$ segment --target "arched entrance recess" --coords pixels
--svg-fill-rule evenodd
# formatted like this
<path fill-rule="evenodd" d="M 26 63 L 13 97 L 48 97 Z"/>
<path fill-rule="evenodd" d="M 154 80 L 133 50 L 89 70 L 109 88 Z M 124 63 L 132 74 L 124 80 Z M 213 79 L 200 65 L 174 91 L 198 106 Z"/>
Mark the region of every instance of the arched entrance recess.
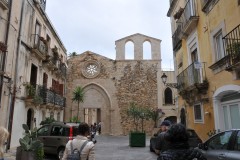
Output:
<path fill-rule="evenodd" d="M 104 88 L 97 84 L 93 83 L 92 83 L 83 87 L 85 95 L 83 104 L 82 105 L 82 112 L 80 113 L 84 113 L 81 119 L 88 123 L 95 123 L 101 122 L 102 126 L 101 129 L 102 134 L 111 134 L 111 111 L 110 113 L 111 106 L 110 99 L 107 93 L 104 89 Z"/>
<path fill-rule="evenodd" d="M 240 86 L 236 85 L 226 85 L 219 88 L 214 92 L 213 99 L 214 117 L 215 125 L 215 129 L 218 130 L 225 130 L 231 128 L 235 128 L 236 122 L 238 126 L 239 124 L 234 119 L 237 115 L 234 114 L 239 113 L 240 113 L 240 100 L 239 96 Z"/>
<path fill-rule="evenodd" d="M 27 112 L 27 119 L 26 123 L 30 130 L 31 129 L 33 128 L 34 116 L 34 110 L 30 108 L 29 108 Z"/>

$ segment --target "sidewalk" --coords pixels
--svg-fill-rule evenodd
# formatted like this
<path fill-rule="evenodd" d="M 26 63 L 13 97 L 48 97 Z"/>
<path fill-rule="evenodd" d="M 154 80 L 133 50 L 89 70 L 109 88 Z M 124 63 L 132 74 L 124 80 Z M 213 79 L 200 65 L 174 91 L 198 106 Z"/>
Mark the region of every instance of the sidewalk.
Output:
<path fill-rule="evenodd" d="M 16 148 L 11 148 L 11 149 L 6 152 L 8 153 L 4 153 L 4 156 L 6 160 L 15 160 L 16 158 Z"/>

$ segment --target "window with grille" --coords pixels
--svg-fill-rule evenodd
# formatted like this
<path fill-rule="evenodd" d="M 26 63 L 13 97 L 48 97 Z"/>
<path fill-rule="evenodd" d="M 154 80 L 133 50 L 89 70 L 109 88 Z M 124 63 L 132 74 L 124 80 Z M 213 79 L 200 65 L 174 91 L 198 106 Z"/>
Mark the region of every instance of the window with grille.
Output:
<path fill-rule="evenodd" d="M 202 105 L 200 104 L 195 104 L 194 107 L 194 120 L 196 123 L 201 122 L 199 123 L 203 122 L 203 116 L 202 109 Z"/>

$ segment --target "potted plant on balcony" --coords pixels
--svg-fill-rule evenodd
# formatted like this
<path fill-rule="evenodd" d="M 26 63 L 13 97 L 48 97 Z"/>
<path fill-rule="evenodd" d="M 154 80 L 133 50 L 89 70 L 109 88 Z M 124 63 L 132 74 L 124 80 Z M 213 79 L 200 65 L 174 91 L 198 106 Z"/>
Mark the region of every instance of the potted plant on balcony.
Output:
<path fill-rule="evenodd" d="M 226 50 L 228 54 L 232 57 L 232 60 L 234 64 L 239 62 L 240 60 L 240 42 L 234 42 L 228 45 Z"/>
<path fill-rule="evenodd" d="M 29 127 L 25 124 L 22 125 L 22 126 L 25 131 L 25 135 L 24 137 L 19 139 L 20 145 L 17 149 L 16 159 L 19 160 L 43 160 L 44 157 L 43 144 L 40 140 L 37 139 L 37 129 L 29 130 Z"/>
<path fill-rule="evenodd" d="M 132 121 L 134 125 L 134 130 L 130 131 L 129 136 L 129 145 L 132 147 L 145 147 L 146 145 L 146 133 L 144 131 L 144 120 L 149 118 L 149 110 L 146 108 L 138 106 L 136 103 L 132 102 L 131 101 L 129 108 L 127 110 L 127 114 Z M 139 129 L 139 124 L 141 124 L 141 132 Z"/>
<path fill-rule="evenodd" d="M 34 86 L 31 84 L 26 84 L 25 87 L 26 87 L 26 91 L 27 99 L 33 99 L 35 95 L 35 90 L 36 90 Z"/>

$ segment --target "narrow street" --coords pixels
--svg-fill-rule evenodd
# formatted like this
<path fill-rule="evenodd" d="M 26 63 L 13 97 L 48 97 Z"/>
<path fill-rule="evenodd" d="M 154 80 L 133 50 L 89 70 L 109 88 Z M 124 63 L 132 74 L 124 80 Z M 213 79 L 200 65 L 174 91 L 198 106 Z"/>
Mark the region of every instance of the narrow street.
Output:
<path fill-rule="evenodd" d="M 96 160 L 155 160 L 157 159 L 157 155 L 149 151 L 149 138 L 147 138 L 147 140 L 146 147 L 129 147 L 129 137 L 127 136 L 99 136 L 97 137 L 96 152 Z"/>
<path fill-rule="evenodd" d="M 149 138 L 147 138 L 147 139 L 146 147 L 129 147 L 129 137 L 127 136 L 96 136 L 97 142 L 95 146 L 96 160 L 155 160 L 157 159 L 157 155 L 149 151 Z M 56 156 L 47 155 L 46 159 L 44 160 L 56 160 Z"/>
<path fill-rule="evenodd" d="M 146 147 L 129 147 L 129 137 L 127 136 L 96 136 L 97 142 L 95 146 L 96 160 L 155 160 L 157 159 L 157 155 L 149 151 L 149 137 L 147 138 L 146 142 Z M 6 156 L 7 160 L 15 160 L 16 151 L 14 150 L 15 151 L 11 151 L 11 153 L 7 153 Z M 52 155 L 46 155 L 46 156 L 45 160 L 57 160 L 57 157 Z"/>

